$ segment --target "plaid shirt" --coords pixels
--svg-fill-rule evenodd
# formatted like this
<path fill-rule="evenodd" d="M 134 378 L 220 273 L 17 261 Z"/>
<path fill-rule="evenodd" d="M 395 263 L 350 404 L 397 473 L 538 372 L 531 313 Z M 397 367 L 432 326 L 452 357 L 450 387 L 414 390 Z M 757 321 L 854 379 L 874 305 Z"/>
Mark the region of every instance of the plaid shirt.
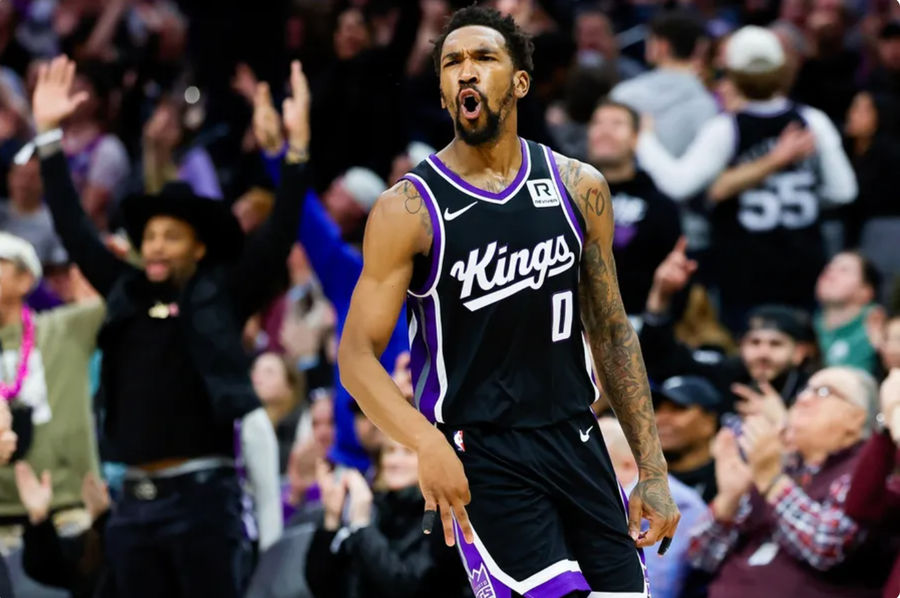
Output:
<path fill-rule="evenodd" d="M 839 564 L 844 560 L 847 550 L 862 539 L 859 526 L 843 512 L 843 507 L 851 482 L 850 474 L 842 475 L 830 485 L 827 499 L 822 502 L 813 501 L 801 487 L 819 471 L 817 467 L 794 466 L 785 468 L 785 473 L 793 479 L 765 506 L 774 520 L 771 539 L 792 555 L 818 570 L 825 571 Z M 716 521 L 710 508 L 692 529 L 688 554 L 692 565 L 708 572 L 715 572 L 738 541 L 743 527 L 752 513 L 754 507 L 749 493 L 743 496 L 734 521 L 727 523 Z"/>

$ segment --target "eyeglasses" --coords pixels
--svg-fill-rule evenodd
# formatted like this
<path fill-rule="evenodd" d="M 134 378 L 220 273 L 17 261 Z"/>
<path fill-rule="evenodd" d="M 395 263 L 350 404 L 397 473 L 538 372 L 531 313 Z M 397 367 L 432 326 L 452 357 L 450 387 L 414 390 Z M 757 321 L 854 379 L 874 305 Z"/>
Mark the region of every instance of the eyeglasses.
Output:
<path fill-rule="evenodd" d="M 812 385 L 807 385 L 798 393 L 798 397 L 807 393 L 810 393 L 818 399 L 822 399 L 830 397 L 834 397 L 838 399 L 854 405 L 857 405 L 847 397 L 830 386 L 828 385 L 820 385 L 816 386 Z"/>

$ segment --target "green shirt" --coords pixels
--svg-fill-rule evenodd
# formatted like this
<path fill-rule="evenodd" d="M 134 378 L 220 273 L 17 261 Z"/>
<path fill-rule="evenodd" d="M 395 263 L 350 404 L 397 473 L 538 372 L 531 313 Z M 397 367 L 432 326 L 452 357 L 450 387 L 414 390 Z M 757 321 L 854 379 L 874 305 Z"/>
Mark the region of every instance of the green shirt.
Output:
<path fill-rule="evenodd" d="M 104 318 L 105 308 L 102 301 L 96 300 L 61 307 L 35 315 L 35 347 L 29 359 L 28 370 L 22 389 L 17 399 L 33 407 L 34 436 L 31 447 L 25 458 L 39 476 L 44 469 L 51 472 L 53 487 L 52 508 L 80 503 L 82 480 L 86 472 L 99 470 L 89 387 L 89 362 L 95 349 L 97 334 Z M 18 364 L 23 327 L 20 322 L 0 328 L 0 339 L 3 349 L 0 359 L 0 377 L 9 384 L 14 378 Z M 12 467 L 0 467 L 0 516 L 22 515 L 26 512 L 19 500 Z"/>
<path fill-rule="evenodd" d="M 820 348 L 823 354 L 823 359 L 826 366 L 851 366 L 873 373 L 877 367 L 877 355 L 867 336 L 865 322 L 874 304 L 870 304 L 862 309 L 857 316 L 848 322 L 834 329 L 826 329 L 822 312 L 815 317 L 815 327 Z"/>

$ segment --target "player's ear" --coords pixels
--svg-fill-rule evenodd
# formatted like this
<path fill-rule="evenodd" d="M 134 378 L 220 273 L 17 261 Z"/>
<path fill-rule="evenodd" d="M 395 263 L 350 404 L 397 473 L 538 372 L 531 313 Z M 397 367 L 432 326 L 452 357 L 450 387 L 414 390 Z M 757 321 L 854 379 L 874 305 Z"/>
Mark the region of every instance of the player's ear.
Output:
<path fill-rule="evenodd" d="M 531 79 L 527 72 L 523 70 L 515 72 L 513 81 L 516 97 L 519 99 L 524 98 L 527 94 L 530 88 Z"/>

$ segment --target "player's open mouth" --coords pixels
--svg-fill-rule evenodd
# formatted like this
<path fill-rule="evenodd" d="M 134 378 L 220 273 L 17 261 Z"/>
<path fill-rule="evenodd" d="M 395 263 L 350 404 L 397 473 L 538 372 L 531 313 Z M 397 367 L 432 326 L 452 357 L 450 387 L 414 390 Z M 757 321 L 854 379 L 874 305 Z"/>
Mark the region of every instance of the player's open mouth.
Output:
<path fill-rule="evenodd" d="M 481 99 L 478 93 L 472 89 L 465 89 L 460 92 L 458 97 L 463 117 L 470 120 L 475 120 L 480 116 L 481 110 Z"/>

